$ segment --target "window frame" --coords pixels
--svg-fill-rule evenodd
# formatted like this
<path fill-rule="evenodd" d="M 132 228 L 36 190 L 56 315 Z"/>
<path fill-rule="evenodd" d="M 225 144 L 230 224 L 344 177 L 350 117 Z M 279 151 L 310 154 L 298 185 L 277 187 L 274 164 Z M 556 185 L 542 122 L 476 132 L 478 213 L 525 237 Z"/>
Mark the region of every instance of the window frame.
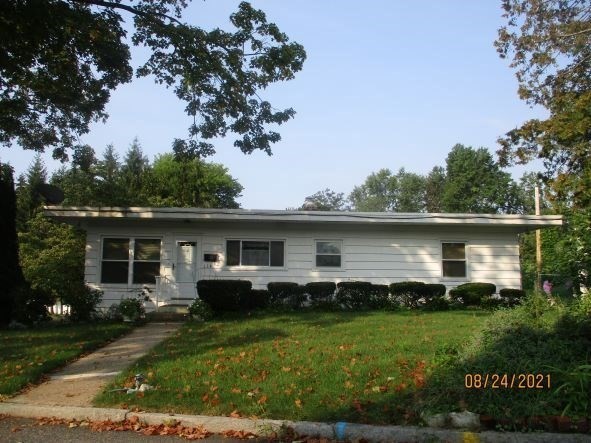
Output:
<path fill-rule="evenodd" d="M 316 271 L 345 271 L 344 250 L 344 243 L 343 239 L 338 239 L 320 238 L 314 240 L 313 264 Z M 340 244 L 340 254 L 318 254 L 318 244 L 323 242 L 336 242 Z M 340 266 L 318 266 L 317 261 L 317 255 L 323 255 L 340 256 Z"/>
<path fill-rule="evenodd" d="M 100 252 L 99 259 L 98 280 L 100 285 L 107 286 L 117 286 L 140 287 L 144 286 L 155 287 L 156 283 L 134 283 L 134 263 L 146 263 L 151 262 L 160 264 L 159 269 L 159 275 L 162 275 L 163 249 L 163 236 L 145 235 L 136 236 L 114 235 L 103 235 L 100 239 Z M 127 262 L 128 266 L 127 278 L 127 282 L 113 283 L 104 283 L 102 279 L 103 261 L 112 262 Z M 158 240 L 160 243 L 160 260 L 135 260 L 135 240 Z M 128 256 L 127 261 L 122 259 L 119 260 L 103 259 L 105 239 L 122 239 L 128 241 Z"/>
<path fill-rule="evenodd" d="M 440 264 L 441 280 L 448 281 L 470 281 L 469 250 L 469 242 L 465 240 L 440 240 Z M 444 244 L 464 244 L 464 259 L 444 259 L 443 252 Z M 444 269 L 443 262 L 464 262 L 465 266 L 465 275 L 460 277 L 446 276 L 444 274 Z"/>
<path fill-rule="evenodd" d="M 235 269 L 256 270 L 260 269 L 269 270 L 285 270 L 287 261 L 287 238 L 254 238 L 246 237 L 244 238 L 228 237 L 224 239 L 224 254 L 223 267 L 227 269 Z M 266 242 L 269 244 L 268 255 L 268 265 L 243 265 L 243 242 Z M 271 266 L 271 242 L 279 242 L 283 243 L 283 264 L 280 266 Z M 236 265 L 228 265 L 228 241 L 235 241 L 239 242 L 239 263 Z"/>

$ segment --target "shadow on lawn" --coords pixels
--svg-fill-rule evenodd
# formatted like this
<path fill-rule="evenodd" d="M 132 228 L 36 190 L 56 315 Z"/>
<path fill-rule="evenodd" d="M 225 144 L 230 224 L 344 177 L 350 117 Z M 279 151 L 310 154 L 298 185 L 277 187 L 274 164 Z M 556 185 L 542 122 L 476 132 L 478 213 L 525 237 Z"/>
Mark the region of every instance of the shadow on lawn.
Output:
<path fill-rule="evenodd" d="M 509 430 L 529 429 L 551 431 L 571 431 L 588 432 L 591 418 L 590 377 L 572 377 L 576 369 L 588 363 L 591 349 L 591 319 L 580 324 L 565 315 L 550 329 L 524 324 L 508 327 L 488 327 L 482 340 L 473 345 L 478 349 L 470 353 L 466 352 L 463 358 L 451 349 L 439 355 L 438 366 L 427 369 L 424 387 L 420 378 L 409 377 L 406 389 L 398 391 L 389 386 L 387 392 L 363 395 L 359 399 L 349 398 L 349 403 L 339 407 L 315 409 L 307 419 L 317 421 L 347 421 L 359 423 L 418 424 L 422 413 L 429 414 L 467 410 L 483 416 L 483 426 L 491 428 L 500 425 Z M 565 415 L 570 418 L 559 417 L 567 407 Z M 487 387 L 483 386 L 488 373 Z M 491 387 L 495 380 L 496 388 Z M 515 378 L 511 387 L 513 373 Z M 472 387 L 466 387 L 467 381 Z M 562 385 L 561 391 L 555 391 Z"/>

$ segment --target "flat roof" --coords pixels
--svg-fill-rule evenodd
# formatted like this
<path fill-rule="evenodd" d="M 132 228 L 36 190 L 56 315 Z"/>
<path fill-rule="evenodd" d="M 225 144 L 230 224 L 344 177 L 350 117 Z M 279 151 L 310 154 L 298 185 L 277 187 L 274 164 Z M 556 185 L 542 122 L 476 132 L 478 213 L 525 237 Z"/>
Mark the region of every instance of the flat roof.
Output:
<path fill-rule="evenodd" d="M 382 212 L 318 211 L 266 210 L 226 209 L 152 207 L 91 207 L 45 206 L 44 211 L 45 215 L 66 222 L 74 223 L 83 221 L 114 220 L 124 219 L 129 220 L 222 222 L 265 222 L 318 223 L 373 224 L 418 225 L 470 225 L 515 227 L 525 230 L 563 225 L 562 215 L 541 215 L 469 214 L 441 213 L 404 213 Z"/>

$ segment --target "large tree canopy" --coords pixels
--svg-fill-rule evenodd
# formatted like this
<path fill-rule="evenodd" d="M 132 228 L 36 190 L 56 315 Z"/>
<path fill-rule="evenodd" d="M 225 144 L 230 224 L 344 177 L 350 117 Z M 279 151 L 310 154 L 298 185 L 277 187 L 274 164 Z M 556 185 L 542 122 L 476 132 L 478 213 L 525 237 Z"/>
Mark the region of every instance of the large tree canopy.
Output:
<path fill-rule="evenodd" d="M 551 113 L 547 119 L 534 119 L 511 131 L 500 141 L 499 156 L 502 164 L 525 163 L 537 157 L 545 162 L 547 178 L 551 180 L 560 200 L 569 200 L 575 206 L 588 206 L 591 202 L 591 91 L 591 0 L 502 0 L 507 24 L 500 29 L 496 46 L 502 58 L 509 57 L 518 79 L 520 97 L 532 105 L 541 105 Z"/>
<path fill-rule="evenodd" d="M 213 146 L 207 140 L 232 132 L 238 135 L 235 145 L 247 154 L 259 149 L 271 153 L 271 144 L 280 140 L 280 135 L 268 127 L 286 121 L 294 115 L 294 109 L 277 110 L 259 96 L 259 92 L 274 82 L 291 79 L 302 67 L 306 55 L 302 46 L 290 40 L 275 24 L 267 22 L 265 14 L 243 1 L 230 19 L 235 31 L 230 32 L 217 28 L 210 31 L 182 22 L 182 13 L 187 4 L 187 0 L 33 0 L 3 0 L 0 4 L 0 143 L 8 146 L 16 142 L 23 148 L 41 151 L 51 147 L 55 158 L 66 159 L 69 150 L 77 145 L 78 136 L 88 132 L 90 123 L 106 118 L 105 107 L 111 92 L 119 85 L 130 81 L 133 75 L 129 45 L 146 46 L 152 54 L 136 72 L 137 76 L 153 76 L 156 82 L 172 88 L 177 96 L 186 103 L 186 112 L 192 118 L 188 144 L 193 153 L 203 156 L 213 153 Z M 129 36 L 123 24 L 133 18 L 133 34 Z"/>

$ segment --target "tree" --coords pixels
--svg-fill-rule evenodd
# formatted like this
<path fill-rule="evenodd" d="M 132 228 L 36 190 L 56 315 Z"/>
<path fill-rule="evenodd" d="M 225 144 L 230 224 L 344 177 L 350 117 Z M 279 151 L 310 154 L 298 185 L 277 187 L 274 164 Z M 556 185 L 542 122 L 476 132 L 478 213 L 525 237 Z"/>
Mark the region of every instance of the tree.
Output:
<path fill-rule="evenodd" d="M 26 231 L 19 233 L 20 258 L 25 278 L 30 283 L 32 288 L 51 294 L 53 299 L 60 298 L 64 300 L 74 297 L 84 289 L 84 274 L 85 234 L 71 226 L 61 223 L 57 223 L 39 213 L 28 222 Z"/>
<path fill-rule="evenodd" d="M 305 210 L 307 205 L 313 205 L 314 210 L 323 211 L 346 211 L 350 209 L 350 205 L 345 197 L 344 193 L 338 193 L 327 188 L 318 192 L 305 198 L 305 203 L 298 210 Z"/>
<path fill-rule="evenodd" d="M 444 212 L 461 213 L 514 213 L 519 211 L 520 203 L 517 198 L 517 187 L 509 174 L 501 170 L 499 165 L 494 161 L 491 154 L 484 148 L 475 149 L 458 144 L 452 148 L 446 159 L 446 180 L 442 197 L 442 205 Z"/>
<path fill-rule="evenodd" d="M 395 176 L 389 169 L 382 169 L 376 173 L 370 174 L 362 185 L 354 187 L 349 199 L 357 211 L 383 212 L 385 211 L 408 212 L 424 212 L 425 208 L 425 178 L 417 174 L 407 172 L 402 167 Z"/>
<path fill-rule="evenodd" d="M 120 180 L 120 171 L 121 167 L 118 156 L 113 145 L 109 144 L 106 148 L 101 159 L 98 163 L 96 168 L 95 187 L 95 191 L 98 201 L 105 206 L 124 206 L 125 202 L 124 189 Z"/>
<path fill-rule="evenodd" d="M 368 176 L 363 184 L 354 188 L 349 197 L 356 211 L 380 212 L 394 211 L 396 198 L 397 180 L 389 169 L 380 169 L 377 173 L 373 173 Z"/>
<path fill-rule="evenodd" d="M 591 224 L 591 102 L 591 1 L 531 0 L 527 2 L 516 0 L 503 0 L 507 24 L 501 28 L 495 44 L 501 57 L 511 59 L 511 67 L 515 69 L 519 86 L 519 96 L 528 103 L 544 107 L 550 113 L 547 119 L 533 119 L 510 131 L 500 139 L 499 157 L 502 164 L 526 163 L 533 159 L 541 159 L 545 165 L 544 178 L 550 188 L 552 210 L 565 216 L 566 226 L 555 239 L 554 244 L 560 246 L 560 251 L 554 251 L 549 255 L 561 272 L 569 272 L 577 284 L 590 285 L 591 244 L 588 240 Z"/>
<path fill-rule="evenodd" d="M 76 146 L 78 136 L 88 132 L 90 123 L 107 118 L 104 109 L 112 90 L 132 79 L 129 44 L 146 47 L 152 52 L 147 61 L 137 69 L 136 76 L 153 76 L 156 82 L 174 90 L 178 98 L 186 103 L 186 111 L 193 121 L 189 129 L 190 145 L 195 152 L 205 155 L 213 153 L 213 146 L 205 141 L 232 132 L 241 137 L 234 142 L 243 152 L 250 153 L 258 149 L 271 153 L 270 144 L 280 140 L 279 134 L 265 127 L 286 122 L 295 115 L 294 109 L 277 110 L 258 93 L 277 81 L 290 80 L 302 68 L 306 55 L 302 46 L 292 41 L 273 23 L 268 23 L 264 13 L 244 1 L 230 18 L 234 33 L 217 28 L 211 31 L 182 22 L 182 12 L 188 2 L 184 0 L 134 0 L 125 3 L 100 0 L 4 0 L 0 5 L 0 143 L 9 145 L 15 142 L 24 148 L 41 151 L 52 146 L 55 158 L 67 158 L 68 150 Z M 130 38 L 123 25 L 131 15 L 134 31 Z"/>
<path fill-rule="evenodd" d="M 396 211 L 401 212 L 425 212 L 425 201 L 426 181 L 424 177 L 415 173 L 406 172 L 404 168 L 401 168 L 396 176 L 397 180 L 397 194 Z"/>
<path fill-rule="evenodd" d="M 207 163 L 197 158 L 189 159 L 178 159 L 173 154 L 169 153 L 158 156 L 155 160 L 151 170 L 151 183 L 148 195 L 148 205 L 154 206 L 198 207 L 209 208 L 238 208 L 239 204 L 235 199 L 239 197 L 243 187 L 231 176 L 223 165 L 212 163 Z"/>
<path fill-rule="evenodd" d="M 446 178 L 445 169 L 440 166 L 435 166 L 426 177 L 425 186 L 425 207 L 427 212 L 432 213 L 438 213 L 443 212 L 442 197 L 445 188 Z"/>
<path fill-rule="evenodd" d="M 121 169 L 120 174 L 121 185 L 124 191 L 126 206 L 140 206 L 145 205 L 147 201 L 145 196 L 147 177 L 149 171 L 150 165 L 148 158 L 144 156 L 141 145 L 136 137 L 132 142 L 125 155 Z"/>
<path fill-rule="evenodd" d="M 591 147 L 589 135 L 591 124 L 591 2 L 574 0 L 502 0 L 507 24 L 500 29 L 495 45 L 502 58 L 511 58 L 511 67 L 516 70 L 520 97 L 531 105 L 541 105 L 549 111 L 548 119 L 532 119 L 509 132 L 500 141 L 499 157 L 502 164 L 523 163 L 538 158 L 544 161 L 546 179 L 550 181 L 558 198 L 580 208 L 590 207 L 591 201 Z"/>
<path fill-rule="evenodd" d="M 28 220 L 33 217 L 40 207 L 43 202 L 39 190 L 39 186 L 47 182 L 47 172 L 41 156 L 37 154 L 28 169 L 24 177 L 19 177 L 19 182 L 16 190 L 17 198 L 17 230 L 22 232 Z"/>
<path fill-rule="evenodd" d="M 0 309 L 0 325 L 6 325 L 11 321 L 14 305 L 15 291 L 23 284 L 24 280 L 18 257 L 18 246 L 16 228 L 16 202 L 14 189 L 13 172 L 12 167 L 7 164 L 0 164 L 0 194 L 7 197 L 0 199 L 0 238 L 2 238 L 4 244 L 3 251 L 0 255 L 0 303 L 2 303 L 2 309 Z"/>
<path fill-rule="evenodd" d="M 89 205 L 87 206 L 102 205 L 97 196 L 95 169 L 96 159 L 93 148 L 87 145 L 82 145 L 74 147 L 73 159 L 70 167 L 63 166 L 52 175 L 51 183 L 63 190 L 65 198 L 63 204 L 67 205 L 80 206 Z"/>

